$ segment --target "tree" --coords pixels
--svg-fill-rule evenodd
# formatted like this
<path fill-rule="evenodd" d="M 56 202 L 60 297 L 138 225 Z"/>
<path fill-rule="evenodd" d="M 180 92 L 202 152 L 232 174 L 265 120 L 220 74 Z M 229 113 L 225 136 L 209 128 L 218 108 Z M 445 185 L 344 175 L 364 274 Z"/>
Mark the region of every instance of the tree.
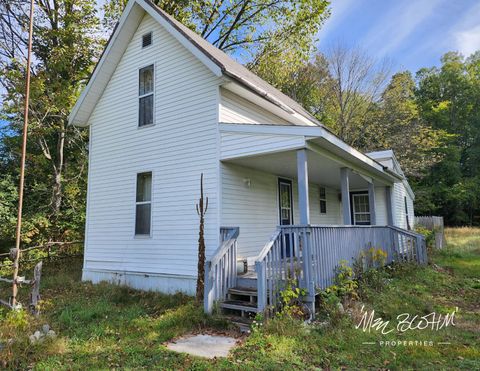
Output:
<path fill-rule="evenodd" d="M 389 69 L 386 61 L 380 62 L 370 56 L 360 49 L 349 49 L 338 44 L 326 54 L 326 58 L 330 79 L 326 87 L 327 91 L 325 108 L 330 118 L 330 125 L 337 135 L 347 143 L 358 148 L 366 147 L 365 138 L 366 133 L 369 128 L 368 121 L 368 116 L 376 104 L 385 85 Z"/>
<path fill-rule="evenodd" d="M 367 138 L 367 144 L 365 150 L 393 149 L 407 177 L 420 177 L 437 162 L 441 159 L 442 155 L 438 150 L 450 136 L 443 130 L 435 130 L 426 124 L 420 116 L 415 96 L 416 84 L 410 72 L 406 71 L 394 74 L 386 88 L 383 92 L 380 100 L 369 115 L 370 120 L 367 124 L 370 128 L 366 134 Z"/>
<path fill-rule="evenodd" d="M 47 224 L 52 238 L 62 237 L 74 230 L 82 230 L 85 200 L 85 180 L 87 160 L 87 132 L 67 126 L 68 116 L 82 86 L 89 77 L 102 44 L 98 36 L 100 29 L 94 0 L 78 2 L 70 0 L 36 0 L 35 24 L 34 31 L 30 113 L 25 206 L 26 226 L 30 220 L 42 216 L 42 224 Z M 2 35 L 0 55 L 0 72 L 1 82 L 5 91 L 2 114 L 8 121 L 9 134 L 2 138 L 10 173 L 15 175 L 19 156 L 19 136 L 22 121 L 24 78 L 24 51 L 28 1 L 21 1 L 14 5 L 8 0 L 0 0 L 0 31 Z"/>
<path fill-rule="evenodd" d="M 445 216 L 447 223 L 456 225 L 467 224 L 480 224 L 480 196 L 478 189 L 480 182 L 480 109 L 478 103 L 480 99 L 480 53 L 478 52 L 466 59 L 458 53 L 451 52 L 442 56 L 442 64 L 440 68 L 421 69 L 417 74 L 418 86 L 416 93 L 416 98 L 422 119 L 434 129 L 443 130 L 451 135 L 447 147 L 443 149 L 444 155 L 441 162 L 432 167 L 428 175 L 419 181 L 416 187 L 423 192 L 430 194 L 430 210 Z"/>
<path fill-rule="evenodd" d="M 206 250 L 204 233 L 205 215 L 208 210 L 208 197 L 204 198 L 203 183 L 203 172 L 200 178 L 200 196 L 198 204 L 196 204 L 196 210 L 199 217 L 199 227 L 198 250 L 197 280 L 196 291 L 196 298 L 199 303 L 202 300 L 204 295 L 205 280 L 204 282 L 205 274 Z"/>

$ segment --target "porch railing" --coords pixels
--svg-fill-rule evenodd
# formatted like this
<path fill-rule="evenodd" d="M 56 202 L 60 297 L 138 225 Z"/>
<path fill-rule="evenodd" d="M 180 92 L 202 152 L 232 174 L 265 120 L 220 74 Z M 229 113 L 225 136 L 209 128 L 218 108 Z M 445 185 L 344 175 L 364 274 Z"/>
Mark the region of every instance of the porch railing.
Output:
<path fill-rule="evenodd" d="M 239 233 L 239 227 L 221 227 L 220 232 L 220 245 L 210 260 L 206 261 L 205 269 L 204 290 L 204 308 L 207 313 L 212 313 L 214 302 L 218 300 L 225 299 L 229 288 L 235 287 L 236 283 L 237 271 L 236 273 L 237 249 L 237 240 Z"/>
<path fill-rule="evenodd" d="M 391 226 L 329 226 L 280 226 L 257 258 L 256 265 L 258 292 L 258 305 L 260 310 L 264 310 L 269 306 L 275 309 L 278 305 L 278 295 L 285 283 L 287 278 L 296 279 L 300 287 L 306 289 L 307 293 L 306 301 L 313 303 L 316 290 L 325 288 L 333 284 L 335 276 L 335 269 L 341 260 L 346 260 L 350 265 L 359 257 L 361 252 L 373 247 L 386 251 L 385 265 L 395 261 L 415 261 L 424 265 L 427 261 L 425 240 L 422 235 Z"/>

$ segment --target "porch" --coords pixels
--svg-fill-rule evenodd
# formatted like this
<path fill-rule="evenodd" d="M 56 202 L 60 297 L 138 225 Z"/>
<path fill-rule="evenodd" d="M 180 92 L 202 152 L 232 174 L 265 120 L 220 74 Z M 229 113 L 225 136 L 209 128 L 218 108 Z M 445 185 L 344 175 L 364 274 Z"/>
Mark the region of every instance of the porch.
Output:
<path fill-rule="evenodd" d="M 212 258 L 207 261 L 205 281 L 205 311 L 210 312 L 216 300 L 225 310 L 239 310 L 243 315 L 278 308 L 278 295 L 288 278 L 295 279 L 308 294 L 305 300 L 313 311 L 315 293 L 333 282 L 335 268 L 341 260 L 346 260 L 351 264 L 362 252 L 371 247 L 380 248 L 386 252 L 385 264 L 400 260 L 416 261 L 423 264 L 426 260 L 425 244 L 421 236 L 396 226 L 392 189 L 396 182 L 401 182 L 402 178 L 371 159 L 341 142 L 322 128 L 299 127 L 271 128 L 258 125 L 224 125 L 222 130 L 221 165 L 222 192 L 221 201 L 221 223 L 235 227 L 222 229 L 221 245 Z M 248 274 L 237 273 L 237 260 L 248 260 Z"/>
<path fill-rule="evenodd" d="M 385 253 L 384 261 L 379 263 L 387 265 L 396 262 L 414 262 L 418 264 L 427 264 L 426 242 L 422 235 L 393 226 L 354 226 L 312 225 L 298 226 L 279 226 L 256 259 L 255 266 L 244 273 L 237 264 L 237 241 L 240 231 L 238 227 L 222 227 L 221 234 L 223 239 L 220 248 L 212 259 L 207 261 L 205 275 L 205 285 L 204 306 L 207 313 L 211 313 L 215 301 L 219 301 L 220 309 L 237 312 L 241 313 L 239 325 L 244 325 L 243 320 L 258 312 L 275 311 L 279 308 L 279 294 L 285 286 L 287 280 L 294 280 L 308 294 L 303 299 L 314 317 L 315 310 L 315 297 L 319 289 L 324 289 L 334 283 L 335 269 L 341 260 L 345 260 L 350 265 L 361 262 L 361 256 L 371 248 L 380 249 Z"/>

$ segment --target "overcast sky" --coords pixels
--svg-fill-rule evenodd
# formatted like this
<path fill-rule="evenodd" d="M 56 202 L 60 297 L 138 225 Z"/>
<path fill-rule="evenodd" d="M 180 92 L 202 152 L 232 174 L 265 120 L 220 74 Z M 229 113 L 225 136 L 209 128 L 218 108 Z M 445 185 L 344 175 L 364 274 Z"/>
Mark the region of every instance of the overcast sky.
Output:
<path fill-rule="evenodd" d="M 480 0 L 332 0 L 331 9 L 331 16 L 326 22 L 319 35 L 319 50 L 324 50 L 339 42 L 358 46 L 367 50 L 370 54 L 380 58 L 386 57 L 392 61 L 395 70 L 402 69 L 408 69 L 415 72 L 422 67 L 428 67 L 439 64 L 441 55 L 448 51 L 457 50 L 467 56 L 476 50 L 480 49 Z"/>

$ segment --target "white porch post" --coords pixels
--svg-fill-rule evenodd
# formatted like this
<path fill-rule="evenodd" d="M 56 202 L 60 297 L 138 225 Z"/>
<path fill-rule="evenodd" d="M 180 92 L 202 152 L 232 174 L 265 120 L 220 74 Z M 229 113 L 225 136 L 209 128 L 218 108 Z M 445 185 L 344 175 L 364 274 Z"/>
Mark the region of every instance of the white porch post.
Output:
<path fill-rule="evenodd" d="M 308 201 L 308 173 L 307 150 L 305 149 L 297 150 L 297 167 L 298 189 L 298 200 L 299 204 L 300 224 L 302 225 L 306 225 L 310 224 L 309 199 Z"/>
<path fill-rule="evenodd" d="M 342 203 L 343 217 L 343 221 L 344 225 L 352 225 L 351 218 L 350 200 L 349 187 L 349 176 L 350 170 L 344 167 L 340 169 L 341 177 L 341 187 Z"/>
<path fill-rule="evenodd" d="M 376 210 L 375 191 L 374 183 L 369 181 L 368 185 L 369 204 L 370 214 L 370 223 L 371 225 L 375 225 L 377 224 L 376 215 Z"/>
<path fill-rule="evenodd" d="M 389 225 L 393 225 L 393 214 L 392 201 L 392 197 L 391 195 L 392 189 L 390 186 L 386 186 L 385 189 L 386 202 L 387 216 L 387 224 Z"/>

